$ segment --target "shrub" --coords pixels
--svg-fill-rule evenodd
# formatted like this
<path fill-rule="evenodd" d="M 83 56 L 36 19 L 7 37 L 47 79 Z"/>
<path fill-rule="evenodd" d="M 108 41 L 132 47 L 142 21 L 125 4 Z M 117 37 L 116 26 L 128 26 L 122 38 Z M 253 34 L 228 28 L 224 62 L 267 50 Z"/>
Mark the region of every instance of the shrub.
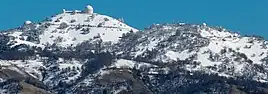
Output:
<path fill-rule="evenodd" d="M 58 28 L 59 29 L 66 29 L 68 26 L 68 24 L 64 22 L 63 23 L 62 22 Z"/>

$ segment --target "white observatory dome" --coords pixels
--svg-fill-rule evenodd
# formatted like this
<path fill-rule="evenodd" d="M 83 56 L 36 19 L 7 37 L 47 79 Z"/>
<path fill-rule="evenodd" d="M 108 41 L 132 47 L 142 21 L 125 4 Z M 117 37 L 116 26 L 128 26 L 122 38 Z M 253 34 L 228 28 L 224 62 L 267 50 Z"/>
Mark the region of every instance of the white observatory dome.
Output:
<path fill-rule="evenodd" d="M 92 6 L 88 5 L 87 4 L 85 11 L 87 13 L 91 15 L 94 13 L 94 10 Z"/>
<path fill-rule="evenodd" d="M 25 21 L 24 24 L 27 25 L 31 24 L 33 22 L 29 21 Z"/>

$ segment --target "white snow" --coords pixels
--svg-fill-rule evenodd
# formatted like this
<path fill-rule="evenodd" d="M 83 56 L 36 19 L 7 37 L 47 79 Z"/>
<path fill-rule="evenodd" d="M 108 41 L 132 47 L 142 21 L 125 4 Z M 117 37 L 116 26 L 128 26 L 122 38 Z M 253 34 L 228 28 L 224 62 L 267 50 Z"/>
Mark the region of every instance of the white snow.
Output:
<path fill-rule="evenodd" d="M 160 41 L 160 40 L 152 38 L 150 39 L 146 36 L 142 37 L 145 38 L 143 37 L 148 38 L 148 41 L 149 43 L 140 44 L 135 48 L 140 49 L 136 52 L 132 52 L 132 54 L 136 55 L 134 56 L 136 57 L 143 54 L 146 50 L 152 51 L 155 47 L 156 45 L 157 47 L 157 45 Z"/>
<path fill-rule="evenodd" d="M 16 38 L 19 38 L 20 36 L 23 32 L 13 32 L 7 36 L 12 36 Z"/>
<path fill-rule="evenodd" d="M 73 68 L 73 67 L 77 68 L 81 68 L 82 66 L 81 62 L 79 62 L 79 61 L 75 59 L 69 60 L 64 60 L 64 58 L 59 58 L 57 62 L 59 64 L 59 68 L 62 69 L 69 68 L 67 67 Z"/>
<path fill-rule="evenodd" d="M 150 51 L 155 48 L 155 46 L 158 46 L 156 45 L 160 42 L 159 41 L 155 39 L 156 40 L 151 40 L 149 44 L 147 46 L 149 51 L 150 49 Z"/>
<path fill-rule="evenodd" d="M 194 53 L 189 52 L 186 50 L 181 52 L 168 51 L 165 55 L 170 59 L 176 61 L 179 59 L 180 60 L 185 60 L 190 57 L 190 56 L 194 54 Z"/>
<path fill-rule="evenodd" d="M 268 49 L 261 49 L 261 43 L 263 43 L 264 42 L 259 42 L 249 37 L 245 37 L 239 38 L 240 37 L 236 34 L 234 34 L 227 32 L 222 32 L 215 30 L 211 30 L 207 31 L 205 30 L 201 30 L 201 35 L 204 37 L 210 37 L 210 43 L 208 47 L 204 47 L 203 49 L 209 49 L 215 53 L 218 53 L 224 48 L 222 47 L 231 48 L 234 50 L 239 49 L 238 52 L 246 54 L 246 56 L 256 64 L 260 64 L 262 63 L 261 60 L 262 59 L 266 56 L 267 56 Z M 251 40 L 253 40 L 253 42 L 251 43 L 248 42 Z M 249 48 L 244 48 L 246 47 L 251 47 Z M 257 56 L 254 56 L 255 55 Z"/>
<path fill-rule="evenodd" d="M 120 59 L 113 65 L 117 68 L 123 68 L 121 67 L 128 68 L 134 68 L 135 62 L 133 61 L 121 59 Z"/>
<path fill-rule="evenodd" d="M 8 43 L 16 43 L 10 47 L 14 47 L 21 44 L 25 44 L 31 46 L 35 46 L 43 48 L 46 47 L 43 45 L 49 44 L 51 45 L 55 43 L 57 46 L 66 47 L 71 46 L 75 46 L 87 40 L 94 39 L 95 37 L 99 37 L 101 38 L 103 42 L 109 42 L 116 43 L 124 33 L 127 33 L 131 31 L 135 32 L 139 30 L 133 28 L 122 22 L 118 20 L 108 16 L 95 13 L 93 13 L 93 7 L 89 5 L 90 6 L 86 6 L 86 10 L 84 11 L 76 10 L 75 14 L 71 11 L 67 11 L 64 9 L 62 14 L 59 14 L 51 18 L 51 21 L 49 21 L 45 22 L 40 25 L 36 25 L 38 27 L 45 24 L 49 24 L 47 28 L 45 30 L 41 35 L 39 35 L 40 44 L 38 44 L 23 40 L 21 38 L 27 39 L 27 36 L 22 36 L 22 32 L 13 32 L 8 36 L 13 36 L 16 38 Z M 59 28 L 62 23 L 66 23 L 68 26 L 65 28 Z M 31 24 L 31 21 L 25 21 L 25 24 Z"/>
<path fill-rule="evenodd" d="M 26 75 L 25 72 L 32 76 L 33 77 L 38 78 L 36 79 L 40 79 L 42 78 L 42 74 L 41 73 L 38 69 L 41 67 L 43 67 L 42 64 L 43 63 L 35 60 L 24 60 L 26 61 L 18 60 L 1 60 L 0 63 L 1 66 L 7 66 L 7 68 L 18 72 L 21 74 Z M 15 67 L 16 65 L 18 67 Z M 13 66 L 14 64 L 15 66 Z M 19 68 L 21 69 L 18 69 Z"/>
<path fill-rule="evenodd" d="M 210 28 L 207 29 L 209 30 L 203 29 L 201 29 L 200 32 L 201 36 L 206 37 L 216 37 L 220 38 L 231 37 L 236 36 L 236 34 L 232 34 L 232 33 L 224 31 L 221 32 Z"/>
<path fill-rule="evenodd" d="M 76 63 L 60 63 L 59 66 L 60 69 L 68 68 L 68 67 L 72 68 L 73 67 L 78 68 L 76 67 L 81 68 L 82 64 Z"/>
<path fill-rule="evenodd" d="M 119 59 L 110 66 L 108 67 L 122 68 L 131 68 L 131 69 L 135 68 L 140 69 L 140 68 L 145 66 L 148 67 L 156 67 L 158 66 L 147 63 L 143 62 L 138 62 L 130 60 L 123 59 Z"/>
<path fill-rule="evenodd" d="M 57 38 L 62 38 L 62 42 L 58 43 L 55 43 L 60 46 L 65 47 L 73 45 L 74 46 L 85 41 L 86 40 L 92 39 L 96 36 L 100 36 L 102 40 L 102 41 L 107 42 L 111 41 L 113 43 L 118 41 L 122 35 L 123 34 L 133 30 L 133 32 L 136 32 L 137 30 L 115 19 L 108 16 L 97 14 L 90 15 L 82 13 L 73 14 L 69 13 L 63 13 L 65 14 L 60 14 L 55 17 L 52 18 L 52 22 L 50 22 L 51 26 L 41 35 L 40 36 L 40 40 L 41 44 L 47 44 L 45 43 L 53 44 Z M 68 27 L 64 29 L 58 29 L 58 28 L 62 22 L 63 24 L 63 22 L 68 24 Z M 80 34 L 83 32 L 83 28 L 84 30 L 88 30 L 90 31 L 86 34 Z M 81 28 L 77 30 L 76 28 L 78 27 L 81 26 Z M 58 32 L 53 32 L 53 31 L 57 31 Z M 55 21 L 59 20 L 59 22 Z"/>
<path fill-rule="evenodd" d="M 24 44 L 25 44 L 29 46 L 33 46 L 40 47 L 43 49 L 45 48 L 45 46 L 40 44 L 35 44 L 35 43 L 23 40 L 20 39 L 20 37 L 24 37 L 24 39 L 28 38 L 24 36 L 21 36 L 23 32 L 19 32 L 15 31 L 17 32 L 13 32 L 7 35 L 10 36 L 11 36 L 15 38 L 14 40 L 9 41 L 8 45 L 9 44 L 15 42 L 14 44 L 10 46 L 12 48 L 19 45 Z"/>
<path fill-rule="evenodd" d="M 41 67 L 46 68 L 41 64 L 43 63 L 37 60 L 27 60 L 25 61 L 18 60 L 10 62 L 10 63 L 14 64 L 23 69 L 24 69 L 24 71 L 28 73 L 32 76 L 36 78 L 40 79 L 42 78 L 42 74 L 41 73 L 38 69 Z"/>
<path fill-rule="evenodd" d="M 45 47 L 45 46 L 40 44 L 36 44 L 32 42 L 20 40 L 21 39 L 16 39 L 14 40 L 18 43 L 14 43 L 16 44 L 9 46 L 12 48 L 19 45 L 24 44 L 28 45 L 34 47 L 32 46 L 41 47 L 43 50 Z"/>
<path fill-rule="evenodd" d="M 64 13 L 57 15 L 49 22 L 50 26 L 46 29 L 44 33 L 39 36 L 40 44 L 39 44 L 19 39 L 22 37 L 27 38 L 27 36 L 22 36 L 22 32 L 13 32 L 7 35 L 9 36 L 13 36 L 15 39 L 9 42 L 12 48 L 21 44 L 25 44 L 31 46 L 35 46 L 39 47 L 44 48 L 46 43 L 52 44 L 56 43 L 57 45 L 62 47 L 75 46 L 87 40 L 94 39 L 94 37 L 98 36 L 105 42 L 109 42 L 116 43 L 124 33 L 128 33 L 130 31 L 137 32 L 138 30 L 127 25 L 121 21 L 108 16 L 93 13 L 93 9 L 90 5 L 86 7 L 86 13 L 76 9 L 74 14 L 73 11 L 68 11 L 64 10 Z M 199 31 L 202 37 L 208 38 L 210 42 L 208 46 L 200 48 L 198 51 L 189 52 L 188 50 L 178 52 L 165 48 L 161 55 L 156 58 L 158 60 L 162 60 L 164 63 L 170 60 L 176 61 L 179 60 L 185 60 L 190 57 L 196 54 L 197 56 L 194 61 L 200 62 L 202 64 L 193 69 L 191 65 L 186 65 L 186 69 L 190 71 L 202 70 L 204 68 L 208 66 L 212 66 L 222 64 L 222 61 L 214 62 L 209 60 L 210 54 L 219 54 L 221 50 L 226 48 L 230 48 L 240 53 L 244 53 L 248 58 L 254 62 L 252 63 L 262 65 L 261 59 L 265 58 L 268 54 L 268 48 L 262 48 L 262 43 L 267 43 L 267 41 L 258 41 L 253 38 L 249 37 L 241 37 L 237 34 L 228 32 L 223 29 L 223 31 L 219 31 L 215 29 L 207 27 L 207 23 L 203 23 L 203 27 Z M 42 78 L 41 72 L 38 69 L 43 66 L 41 61 L 35 60 L 28 60 L 24 61 L 18 60 L 8 61 L 4 60 L 0 60 L 0 65 L 4 65 L 6 66 L 14 64 L 23 69 L 31 75 L 37 78 Z M 150 51 L 156 47 L 160 41 L 166 38 L 176 32 L 169 32 L 170 35 L 164 35 L 156 37 L 143 36 L 142 39 L 147 38 L 148 42 L 139 44 L 136 48 L 137 51 L 131 53 L 136 57 L 143 54 L 146 50 Z M 119 59 L 110 66 L 108 67 L 125 68 L 140 68 L 143 66 L 148 66 L 146 67 L 155 66 L 148 63 L 137 62 L 123 59 Z M 57 62 L 60 69 L 64 69 L 70 67 L 76 67 L 81 68 L 82 64 L 76 60 L 67 61 L 62 58 L 60 58 Z M 248 66 L 246 62 L 235 62 L 233 59 L 231 63 L 230 61 L 228 68 L 234 66 L 236 75 L 243 75 L 242 71 L 243 72 L 247 66 Z M 267 75 L 258 73 L 257 76 L 264 79 L 253 78 L 256 80 L 262 82 L 267 82 Z M 97 73 L 101 75 L 107 74 L 111 71 L 108 71 L 103 68 Z M 65 23 L 69 26 L 63 29 L 58 29 L 62 23 Z M 165 26 L 161 29 L 167 30 L 177 28 L 170 26 Z M 68 78 L 69 81 L 77 78 L 81 72 L 76 75 Z M 218 74 L 221 76 L 231 77 L 232 76 L 223 72 Z M 225 54 L 226 57 L 232 59 L 232 53 L 227 53 L 229 54 Z M 219 73 L 213 70 L 205 69 L 210 73 Z M 154 74 L 158 74 L 158 72 L 154 70 L 150 70 L 150 73 Z M 31 24 L 31 21 L 25 21 L 25 24 Z M 179 44 L 173 43 L 172 46 L 176 47 Z M 61 42 L 57 42 L 56 39 L 62 39 Z M 163 69 L 166 72 L 168 72 L 169 68 Z M 179 25 L 185 25 L 185 23 L 179 23 Z M 88 31 L 88 33 L 82 34 L 84 31 Z M 16 68 L 10 68 L 17 71 Z"/>

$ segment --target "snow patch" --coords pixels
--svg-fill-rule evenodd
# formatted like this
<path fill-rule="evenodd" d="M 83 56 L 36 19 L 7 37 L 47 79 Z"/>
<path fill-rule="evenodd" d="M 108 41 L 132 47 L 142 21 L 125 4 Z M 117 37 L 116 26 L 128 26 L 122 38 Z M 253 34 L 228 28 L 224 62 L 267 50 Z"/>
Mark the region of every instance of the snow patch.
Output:
<path fill-rule="evenodd" d="M 119 59 L 116 63 L 115 62 L 113 66 L 117 68 L 123 68 L 121 67 L 128 68 L 134 68 L 135 62 L 133 61 L 121 59 Z"/>
<path fill-rule="evenodd" d="M 176 61 L 179 59 L 180 60 L 185 60 L 193 55 L 193 53 L 189 52 L 186 50 L 181 52 L 168 51 L 165 55 L 170 59 Z"/>

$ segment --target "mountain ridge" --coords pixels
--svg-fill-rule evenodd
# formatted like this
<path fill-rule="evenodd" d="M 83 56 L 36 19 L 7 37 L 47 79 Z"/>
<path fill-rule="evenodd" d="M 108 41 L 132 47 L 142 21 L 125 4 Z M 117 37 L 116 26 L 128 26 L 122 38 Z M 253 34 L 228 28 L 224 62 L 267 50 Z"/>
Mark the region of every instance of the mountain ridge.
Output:
<path fill-rule="evenodd" d="M 1 78 L 1 82 L 6 84 L 0 87 L 2 93 L 11 93 L 24 91 L 20 89 L 10 90 L 14 87 L 18 88 L 23 87 L 20 83 L 24 83 L 32 85 L 37 88 L 40 87 L 37 83 L 42 82 L 41 87 L 47 88 L 40 88 L 36 91 L 50 91 L 45 93 L 54 93 L 58 94 L 69 93 L 91 93 L 95 94 L 112 93 L 129 93 L 138 94 L 143 93 L 150 94 L 154 93 L 158 94 L 167 93 L 175 94 L 180 93 L 228 93 L 232 92 L 261 93 L 267 93 L 268 81 L 268 41 L 259 37 L 246 37 L 220 27 L 211 27 L 205 24 L 186 24 L 182 23 L 168 24 L 155 24 L 144 30 L 140 31 L 127 25 L 122 21 L 103 15 L 91 12 L 79 11 L 66 11 L 40 23 L 32 23 L 28 22 L 18 28 L 5 31 L 0 33 L 0 64 L 2 70 L 2 65 L 7 65 L 9 64 L 18 66 L 22 70 L 32 76 L 38 82 L 33 83 L 22 80 L 8 81 L 14 78 Z M 9 76 L 14 72 L 7 72 Z M 15 73 L 21 74 L 19 70 Z"/>

